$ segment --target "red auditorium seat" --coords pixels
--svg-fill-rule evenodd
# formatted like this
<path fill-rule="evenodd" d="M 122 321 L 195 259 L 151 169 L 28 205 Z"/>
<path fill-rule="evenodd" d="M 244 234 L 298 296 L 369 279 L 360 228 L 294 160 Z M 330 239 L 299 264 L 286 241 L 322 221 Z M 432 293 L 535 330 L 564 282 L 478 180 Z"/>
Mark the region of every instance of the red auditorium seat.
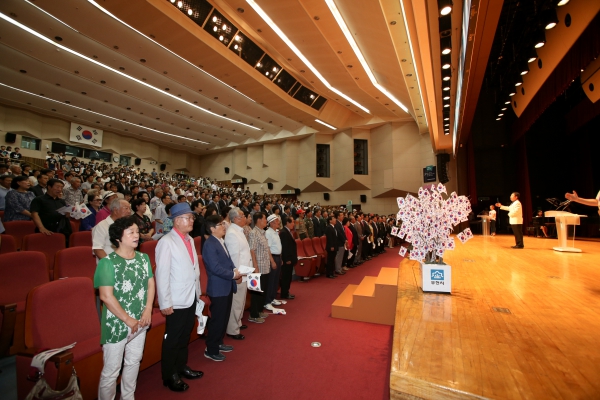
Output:
<path fill-rule="evenodd" d="M 49 281 L 44 253 L 32 251 L 24 251 L 0 254 L 0 308 L 1 312 L 0 317 L 0 358 L 24 349 L 25 306 L 28 293 L 33 288 Z"/>
<path fill-rule="evenodd" d="M 93 280 L 96 267 L 96 258 L 93 253 L 91 246 L 78 246 L 61 250 L 56 253 L 53 278 L 55 280 L 70 277 L 86 277 Z"/>
<path fill-rule="evenodd" d="M 65 240 L 64 235 L 55 233 L 51 235 L 46 235 L 42 233 L 33 233 L 35 234 L 26 235 L 23 240 L 23 244 L 22 249 L 26 251 L 39 251 L 45 254 L 47 261 L 48 274 L 49 274 L 51 281 L 54 271 L 54 266 L 55 256 L 57 252 L 65 248 Z"/>
<path fill-rule="evenodd" d="M 58 390 L 64 388 L 72 373 L 73 367 L 76 370 L 83 399 L 93 399 L 97 397 L 100 375 L 103 365 L 102 352 L 100 342 L 100 324 L 96 310 L 96 297 L 92 281 L 87 278 L 75 277 L 48 282 L 33 289 L 28 294 L 25 315 L 25 342 L 28 352 L 17 355 L 17 384 L 18 398 L 24 398 L 34 384 L 26 378 L 30 370 L 31 357 L 27 354 L 34 354 L 42 349 L 56 349 L 77 342 L 74 348 L 56 356 L 56 363 L 48 362 L 45 367 L 45 377 L 47 382 Z"/>
<path fill-rule="evenodd" d="M 3 223 L 5 229 L 5 233 L 14 237 L 16 244 L 18 250 L 22 248 L 23 238 L 27 235 L 35 233 L 35 224 L 31 221 L 12 221 Z"/>
<path fill-rule="evenodd" d="M 326 243 L 327 239 L 326 241 L 326 236 L 322 236 L 320 239 L 321 244 L 321 248 L 326 251 L 327 247 Z"/>
<path fill-rule="evenodd" d="M 205 264 L 204 264 L 202 256 L 199 255 L 198 258 L 200 272 L 201 294 L 200 298 L 204 301 L 205 305 L 203 314 L 211 317 L 208 309 L 210 305 L 210 300 L 207 294 L 207 290 L 208 276 L 206 270 Z"/>
<path fill-rule="evenodd" d="M 14 237 L 10 235 L 4 234 L 1 235 L 0 252 L 0 254 L 8 253 L 12 252 L 16 252 L 17 250 L 16 242 Z"/>
<path fill-rule="evenodd" d="M 0 210 L 0 220 L 3 221 L 4 214 L 4 210 Z"/>
<path fill-rule="evenodd" d="M 153 241 L 147 241 L 141 244 L 140 247 L 139 251 L 148 255 L 149 257 L 153 272 L 154 272 L 156 268 L 155 253 L 156 247 L 159 241 L 155 240 L 151 240 Z"/>
<path fill-rule="evenodd" d="M 196 251 L 197 254 L 200 255 L 202 254 L 201 237 L 202 236 L 199 236 L 194 238 L 194 244 Z"/>
<path fill-rule="evenodd" d="M 92 247 L 92 231 L 75 231 L 70 235 L 69 242 L 69 247 L 87 246 Z"/>
<path fill-rule="evenodd" d="M 324 269 L 326 261 L 326 258 L 322 256 L 314 249 L 312 239 L 306 238 L 302 240 L 305 253 L 308 257 L 316 256 L 316 268 L 317 268 L 316 272 L 321 272 L 321 269 Z"/>
<path fill-rule="evenodd" d="M 317 262 L 316 258 L 301 258 L 302 257 L 309 257 L 304 250 L 304 247 L 302 243 L 299 239 L 296 239 L 297 253 L 299 258 L 298 262 L 295 267 L 295 271 L 297 276 L 304 277 L 312 277 L 316 272 L 317 266 Z"/>
<path fill-rule="evenodd" d="M 316 253 L 320 255 L 326 259 L 327 256 L 325 248 L 322 246 L 321 239 L 320 237 L 314 237 L 313 239 L 312 237 L 313 247 L 314 248 Z"/>

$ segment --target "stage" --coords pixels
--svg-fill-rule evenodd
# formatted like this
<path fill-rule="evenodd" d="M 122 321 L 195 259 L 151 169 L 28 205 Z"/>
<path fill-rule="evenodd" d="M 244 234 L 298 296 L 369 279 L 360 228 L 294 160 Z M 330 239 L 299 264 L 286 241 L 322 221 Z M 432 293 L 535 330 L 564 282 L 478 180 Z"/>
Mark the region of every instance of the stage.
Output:
<path fill-rule="evenodd" d="M 447 252 L 444 261 L 452 267 L 452 295 L 424 294 L 416 284 L 417 263 L 405 258 L 400 266 L 390 379 L 390 395 L 392 399 L 473 399 L 477 398 L 520 399 L 600 399 L 600 243 L 576 241 L 574 245 L 582 249 L 583 253 L 562 253 L 551 250 L 558 240 L 525 237 L 525 249 L 511 249 L 515 239 L 511 236 L 482 237 L 477 236 L 464 245 L 457 241 L 456 250 Z"/>

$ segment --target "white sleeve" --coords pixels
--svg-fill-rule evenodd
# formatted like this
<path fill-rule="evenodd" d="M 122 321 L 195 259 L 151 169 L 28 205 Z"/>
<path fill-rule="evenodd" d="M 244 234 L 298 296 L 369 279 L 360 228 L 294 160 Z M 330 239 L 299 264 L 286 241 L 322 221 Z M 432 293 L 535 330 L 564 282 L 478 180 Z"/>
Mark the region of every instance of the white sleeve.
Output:
<path fill-rule="evenodd" d="M 240 266 L 240 250 L 236 235 L 232 233 L 233 234 L 226 234 L 225 239 L 225 244 L 231 258 L 236 268 Z"/>
<path fill-rule="evenodd" d="M 155 276 L 157 295 L 158 295 L 159 307 L 162 311 L 163 310 L 173 306 L 172 300 L 170 282 L 171 262 L 171 254 L 170 243 L 166 240 L 163 239 L 158 242 L 156 249 L 156 267 Z"/>

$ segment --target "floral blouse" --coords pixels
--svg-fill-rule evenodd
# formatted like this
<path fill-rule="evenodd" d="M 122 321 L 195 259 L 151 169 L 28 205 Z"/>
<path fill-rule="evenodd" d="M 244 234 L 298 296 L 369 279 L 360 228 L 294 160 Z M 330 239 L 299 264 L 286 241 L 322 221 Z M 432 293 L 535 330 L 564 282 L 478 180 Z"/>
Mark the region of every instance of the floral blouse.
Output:
<path fill-rule="evenodd" d="M 29 221 L 31 218 L 21 213 L 24 210 L 29 211 L 31 202 L 35 197 L 34 192 L 20 192 L 16 190 L 11 190 L 7 192 L 5 200 L 6 200 L 5 207 L 4 222 L 15 221 Z"/>

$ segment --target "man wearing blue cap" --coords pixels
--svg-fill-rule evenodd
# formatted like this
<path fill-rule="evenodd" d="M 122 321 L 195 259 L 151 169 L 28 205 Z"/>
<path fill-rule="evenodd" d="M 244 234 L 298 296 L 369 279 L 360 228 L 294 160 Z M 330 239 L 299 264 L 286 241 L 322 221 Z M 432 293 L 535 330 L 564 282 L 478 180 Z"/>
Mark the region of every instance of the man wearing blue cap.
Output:
<path fill-rule="evenodd" d="M 188 357 L 188 346 L 189 338 L 195 322 L 196 312 L 196 305 L 201 293 L 199 264 L 194 242 L 189 233 L 193 229 L 194 216 L 187 201 L 172 206 L 170 219 L 173 220 L 173 229 L 161 238 L 156 248 L 156 270 L 155 275 L 159 305 L 161 312 L 166 318 L 166 325 L 162 348 L 161 368 L 163 384 L 173 391 L 181 392 L 186 390 L 190 387 L 180 378 L 195 379 L 203 377 L 203 372 L 193 370 L 187 365 Z"/>

